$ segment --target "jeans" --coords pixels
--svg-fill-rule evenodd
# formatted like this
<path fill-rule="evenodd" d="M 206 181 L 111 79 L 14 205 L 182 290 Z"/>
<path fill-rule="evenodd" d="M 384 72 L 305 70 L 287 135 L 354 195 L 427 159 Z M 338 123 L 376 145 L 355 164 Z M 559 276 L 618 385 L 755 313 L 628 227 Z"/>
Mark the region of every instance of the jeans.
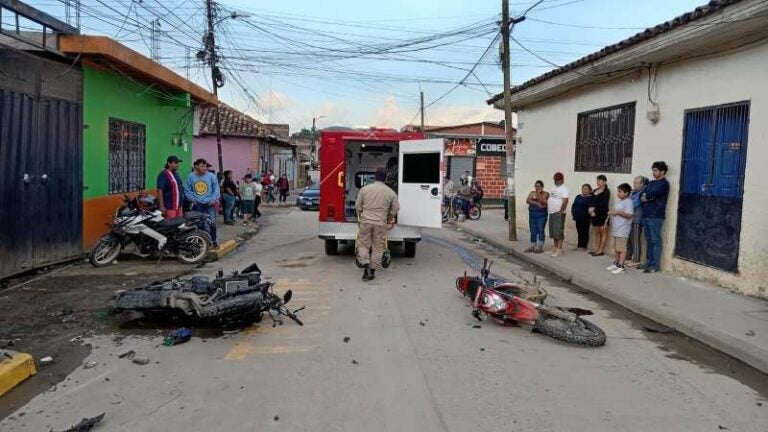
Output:
<path fill-rule="evenodd" d="M 665 219 L 651 218 L 641 220 L 645 231 L 645 235 L 647 246 L 647 258 L 646 269 L 660 270 L 660 263 L 662 251 L 662 226 Z"/>
<path fill-rule="evenodd" d="M 577 231 L 578 239 L 578 243 L 577 247 L 580 248 L 586 249 L 588 248 L 591 223 L 589 218 L 585 219 L 575 220 Z"/>
<path fill-rule="evenodd" d="M 192 210 L 208 214 L 210 218 L 209 222 L 205 224 L 204 228 L 209 234 L 215 247 L 217 244 L 217 236 L 216 221 L 217 215 L 216 210 L 213 204 L 206 204 L 194 203 L 192 206 Z"/>
<path fill-rule="evenodd" d="M 271 203 L 275 202 L 274 189 L 274 187 L 270 184 L 267 188 L 267 194 L 266 203 Z"/>
<path fill-rule="evenodd" d="M 545 239 L 545 228 L 547 221 L 548 216 L 546 213 L 542 214 L 537 214 L 529 213 L 529 218 L 530 240 L 532 244 L 539 245 L 544 245 Z"/>
<path fill-rule="evenodd" d="M 279 200 L 282 204 L 282 202 L 287 202 L 287 198 L 289 194 L 289 190 L 280 190 L 279 193 Z"/>
<path fill-rule="evenodd" d="M 234 196 L 226 194 L 221 195 L 223 202 L 224 206 L 223 213 L 225 223 L 233 222 L 233 213 L 236 200 Z"/>

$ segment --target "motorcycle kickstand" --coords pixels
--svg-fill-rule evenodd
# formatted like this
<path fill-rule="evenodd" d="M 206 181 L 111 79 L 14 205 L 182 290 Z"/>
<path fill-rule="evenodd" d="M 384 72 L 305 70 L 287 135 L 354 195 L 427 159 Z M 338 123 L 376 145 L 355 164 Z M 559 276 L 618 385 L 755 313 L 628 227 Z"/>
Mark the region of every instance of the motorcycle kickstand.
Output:
<path fill-rule="evenodd" d="M 272 313 L 272 311 L 268 311 L 268 314 L 273 323 L 272 327 L 275 328 L 278 323 L 282 326 L 283 325 L 283 321 L 279 319 L 275 319 L 275 318 Z"/>

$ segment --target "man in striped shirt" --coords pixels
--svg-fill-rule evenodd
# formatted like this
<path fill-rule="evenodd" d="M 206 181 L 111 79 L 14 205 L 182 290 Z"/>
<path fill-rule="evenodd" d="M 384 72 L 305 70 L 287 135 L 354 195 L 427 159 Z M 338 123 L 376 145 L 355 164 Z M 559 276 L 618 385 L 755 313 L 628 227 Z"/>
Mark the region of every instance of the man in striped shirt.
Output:
<path fill-rule="evenodd" d="M 162 211 L 166 218 L 170 218 L 181 217 L 183 213 L 183 202 L 184 198 L 183 189 L 183 184 L 178 172 L 179 165 L 181 161 L 176 155 L 172 155 L 167 158 L 167 162 L 164 169 L 158 176 L 157 182 L 159 210 Z"/>

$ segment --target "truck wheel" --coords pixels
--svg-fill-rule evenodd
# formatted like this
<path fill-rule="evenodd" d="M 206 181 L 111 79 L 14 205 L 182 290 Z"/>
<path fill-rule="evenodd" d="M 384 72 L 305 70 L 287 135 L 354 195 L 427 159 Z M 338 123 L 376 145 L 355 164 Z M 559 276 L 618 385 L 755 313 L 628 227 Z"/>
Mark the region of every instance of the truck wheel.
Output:
<path fill-rule="evenodd" d="M 332 240 L 329 239 L 325 240 L 325 251 L 326 255 L 331 256 L 333 256 L 338 254 L 338 241 L 336 240 Z"/>
<path fill-rule="evenodd" d="M 404 256 L 407 258 L 414 258 L 416 255 L 416 242 L 404 242 Z"/>

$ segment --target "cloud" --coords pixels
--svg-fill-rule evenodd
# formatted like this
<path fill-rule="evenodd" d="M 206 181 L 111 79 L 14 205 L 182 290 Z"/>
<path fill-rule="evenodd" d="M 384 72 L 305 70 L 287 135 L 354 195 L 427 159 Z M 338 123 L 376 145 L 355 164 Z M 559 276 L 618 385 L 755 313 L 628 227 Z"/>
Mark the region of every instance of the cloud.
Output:
<path fill-rule="evenodd" d="M 439 105 L 425 109 L 425 123 L 430 126 L 443 126 L 474 123 L 485 121 L 500 122 L 503 118 L 503 112 L 495 109 L 481 101 L 477 104 L 467 105 Z M 369 118 L 369 126 L 400 128 L 411 122 L 416 124 L 420 122 L 420 117 L 416 111 L 406 111 L 401 108 L 395 96 L 388 96 Z"/>

